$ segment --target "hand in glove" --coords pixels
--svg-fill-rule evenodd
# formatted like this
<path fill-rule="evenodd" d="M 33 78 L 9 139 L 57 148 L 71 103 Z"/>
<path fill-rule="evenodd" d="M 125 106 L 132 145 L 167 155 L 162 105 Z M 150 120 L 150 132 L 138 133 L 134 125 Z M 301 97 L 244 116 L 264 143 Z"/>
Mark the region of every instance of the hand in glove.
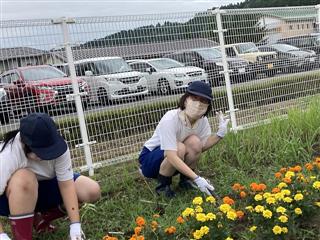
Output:
<path fill-rule="evenodd" d="M 0 233 L 0 240 L 11 240 L 7 234 L 5 233 Z"/>
<path fill-rule="evenodd" d="M 225 115 L 220 111 L 218 112 L 216 112 L 217 117 L 218 121 L 218 130 L 216 134 L 221 138 L 223 138 L 226 134 L 228 130 L 228 124 L 230 120 L 229 118 L 228 120 L 227 116 L 223 116 Z"/>
<path fill-rule="evenodd" d="M 210 191 L 214 191 L 214 187 L 205 179 L 199 176 L 194 180 L 194 182 L 200 190 L 201 191 L 207 194 L 208 195 L 212 195 Z"/>
<path fill-rule="evenodd" d="M 81 229 L 81 224 L 79 223 L 71 223 L 70 228 L 70 240 L 85 240 L 85 237 Z"/>

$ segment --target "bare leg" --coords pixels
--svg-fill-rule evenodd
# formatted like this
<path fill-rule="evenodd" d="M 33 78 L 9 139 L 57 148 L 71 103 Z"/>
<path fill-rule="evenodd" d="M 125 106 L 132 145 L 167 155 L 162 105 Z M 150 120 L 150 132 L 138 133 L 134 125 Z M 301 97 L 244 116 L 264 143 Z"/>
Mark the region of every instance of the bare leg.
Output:
<path fill-rule="evenodd" d="M 101 192 L 99 184 L 95 181 L 85 176 L 81 176 L 76 179 L 75 184 L 75 185 L 79 203 L 93 203 L 97 201 L 100 197 L 101 196 Z"/>
<path fill-rule="evenodd" d="M 185 162 L 191 169 L 195 169 L 198 161 L 200 158 L 202 151 L 202 143 L 200 139 L 196 136 L 194 135 L 190 135 L 184 142 L 186 148 L 185 161 Z"/>

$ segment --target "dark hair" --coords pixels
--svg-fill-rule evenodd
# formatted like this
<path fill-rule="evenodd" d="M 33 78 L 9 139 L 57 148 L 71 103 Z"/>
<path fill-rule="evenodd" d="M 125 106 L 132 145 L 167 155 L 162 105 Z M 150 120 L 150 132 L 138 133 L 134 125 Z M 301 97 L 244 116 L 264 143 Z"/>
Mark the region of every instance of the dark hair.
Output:
<path fill-rule="evenodd" d="M 3 145 L 0 151 L 1 153 L 10 142 L 11 145 L 19 131 L 19 129 L 17 129 L 9 132 L 8 132 L 5 134 L 2 143 L 3 141 Z M 26 155 L 31 152 L 33 151 L 25 144 L 24 145 L 24 151 Z"/>
<path fill-rule="evenodd" d="M 186 99 L 190 96 L 197 96 L 188 92 L 187 92 L 182 96 L 181 97 L 178 104 L 178 108 L 181 108 L 179 109 L 184 110 L 185 108 L 185 103 Z M 208 116 L 208 115 L 212 110 L 212 101 L 210 101 L 209 104 L 208 108 L 204 115 L 202 116 Z"/>
<path fill-rule="evenodd" d="M 18 129 L 11 131 L 6 133 L 3 138 L 2 143 L 3 141 L 3 145 L 0 151 L 1 153 L 4 149 L 8 144 L 8 143 L 12 143 L 19 131 Z"/>

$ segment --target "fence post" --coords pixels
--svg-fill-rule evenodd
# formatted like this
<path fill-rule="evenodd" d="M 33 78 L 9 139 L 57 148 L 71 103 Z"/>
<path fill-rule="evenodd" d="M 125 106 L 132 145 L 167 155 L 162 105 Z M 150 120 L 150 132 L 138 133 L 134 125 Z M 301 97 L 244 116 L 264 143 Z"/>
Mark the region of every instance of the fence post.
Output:
<path fill-rule="evenodd" d="M 217 26 L 218 30 L 217 30 L 219 39 L 220 47 L 222 55 L 223 72 L 222 72 L 224 75 L 227 94 L 229 109 L 232 127 L 231 130 L 236 132 L 237 130 L 237 121 L 236 117 L 235 112 L 237 109 L 234 108 L 234 104 L 232 91 L 229 70 L 226 58 L 227 58 L 225 48 L 224 35 L 223 33 L 228 30 L 224 29 L 223 29 L 222 25 L 221 14 L 225 12 L 223 11 L 218 8 L 212 11 L 212 13 L 216 15 Z"/>
<path fill-rule="evenodd" d="M 319 4 L 314 7 L 317 9 L 317 13 L 316 22 L 318 32 L 320 32 L 320 4 Z"/>
<path fill-rule="evenodd" d="M 62 18 L 52 20 L 52 24 L 61 24 L 65 49 L 67 55 L 67 59 L 70 72 L 70 76 L 72 80 L 73 91 L 74 93 L 73 95 L 75 100 L 78 119 L 79 120 L 80 130 L 82 140 L 82 144 L 76 145 L 79 147 L 84 147 L 85 158 L 87 166 L 89 171 L 89 175 L 92 176 L 94 173 L 94 168 L 92 162 L 92 158 L 90 146 L 93 142 L 89 142 L 86 125 L 84 115 L 81 99 L 81 95 L 79 91 L 79 86 L 77 81 L 75 68 L 73 60 L 73 56 L 70 42 L 69 37 L 68 24 L 76 22 L 72 19 Z"/>

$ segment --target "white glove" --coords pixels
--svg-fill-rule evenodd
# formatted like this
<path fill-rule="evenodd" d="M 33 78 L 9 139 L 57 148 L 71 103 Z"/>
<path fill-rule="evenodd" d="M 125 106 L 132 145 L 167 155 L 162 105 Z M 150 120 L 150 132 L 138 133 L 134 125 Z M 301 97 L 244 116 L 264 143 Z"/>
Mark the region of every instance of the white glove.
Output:
<path fill-rule="evenodd" d="M 194 180 L 194 182 L 200 190 L 201 191 L 207 194 L 208 195 L 212 195 L 210 191 L 214 191 L 214 187 L 205 179 L 199 176 Z"/>
<path fill-rule="evenodd" d="M 7 234 L 5 233 L 0 233 L 0 240 L 11 240 Z"/>
<path fill-rule="evenodd" d="M 79 223 L 71 223 L 70 228 L 70 240 L 85 240 L 85 237 L 81 229 L 81 224 Z"/>
<path fill-rule="evenodd" d="M 218 121 L 218 130 L 216 134 L 218 136 L 221 138 L 223 138 L 226 134 L 228 130 L 228 124 L 230 120 L 229 118 L 228 120 L 227 116 L 223 116 L 225 115 L 220 111 L 218 112 L 216 112 L 217 117 Z"/>

